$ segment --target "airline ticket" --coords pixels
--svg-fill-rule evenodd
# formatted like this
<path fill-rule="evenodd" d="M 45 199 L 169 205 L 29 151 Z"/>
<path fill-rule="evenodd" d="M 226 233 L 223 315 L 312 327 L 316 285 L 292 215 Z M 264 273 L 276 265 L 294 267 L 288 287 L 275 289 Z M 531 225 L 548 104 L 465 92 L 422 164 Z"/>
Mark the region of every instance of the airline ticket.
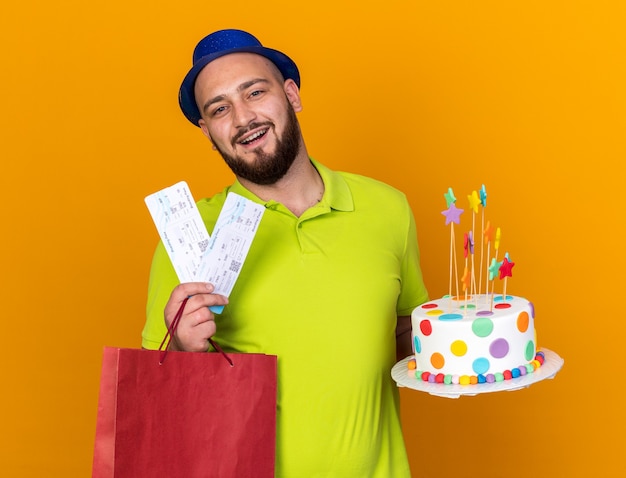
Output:
<path fill-rule="evenodd" d="M 211 235 L 207 231 L 186 181 L 182 181 L 146 197 L 145 202 L 179 279 L 182 282 L 208 282 L 214 285 L 215 292 L 228 297 L 233 288 L 238 277 L 265 210 L 263 206 L 235 193 L 229 192 Z M 219 313 L 223 310 L 223 306 L 211 307 L 212 312 Z"/>

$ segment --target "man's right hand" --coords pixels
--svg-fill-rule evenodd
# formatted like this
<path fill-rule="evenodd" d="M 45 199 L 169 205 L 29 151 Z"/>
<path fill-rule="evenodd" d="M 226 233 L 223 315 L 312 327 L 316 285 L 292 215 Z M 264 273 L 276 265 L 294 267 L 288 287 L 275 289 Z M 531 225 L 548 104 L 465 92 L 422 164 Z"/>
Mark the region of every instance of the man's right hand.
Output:
<path fill-rule="evenodd" d="M 172 292 L 164 310 L 165 326 L 169 327 L 184 300 L 189 297 L 169 347 L 170 350 L 201 352 L 206 352 L 209 348 L 208 339 L 214 335 L 216 331 L 215 317 L 209 308 L 211 306 L 228 304 L 228 298 L 222 295 L 214 294 L 214 287 L 211 283 L 195 282 L 179 284 Z"/>

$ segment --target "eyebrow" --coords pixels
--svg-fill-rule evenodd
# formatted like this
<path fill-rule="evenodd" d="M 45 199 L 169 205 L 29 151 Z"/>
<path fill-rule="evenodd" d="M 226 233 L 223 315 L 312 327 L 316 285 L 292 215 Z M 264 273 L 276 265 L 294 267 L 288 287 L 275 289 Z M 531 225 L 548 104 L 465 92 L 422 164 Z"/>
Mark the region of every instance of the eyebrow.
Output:
<path fill-rule="evenodd" d="M 269 80 L 262 78 L 257 78 L 247 81 L 243 82 L 238 86 L 236 92 L 240 93 L 250 87 L 258 83 L 270 83 Z M 222 101 L 226 98 L 226 95 L 219 95 L 206 101 L 203 106 L 202 111 L 206 112 L 207 109 L 213 104 Z"/>

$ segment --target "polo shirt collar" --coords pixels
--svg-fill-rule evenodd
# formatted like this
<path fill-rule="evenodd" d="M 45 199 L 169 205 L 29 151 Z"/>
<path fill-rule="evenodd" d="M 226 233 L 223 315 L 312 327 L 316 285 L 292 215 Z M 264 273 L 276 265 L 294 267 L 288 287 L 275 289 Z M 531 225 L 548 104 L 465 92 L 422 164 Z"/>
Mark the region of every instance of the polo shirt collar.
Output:
<path fill-rule="evenodd" d="M 354 210 L 354 205 L 352 195 L 350 189 L 342 175 L 337 172 L 333 171 L 320 163 L 310 158 L 311 162 L 317 170 L 324 184 L 325 190 L 321 203 L 326 203 L 331 209 L 348 212 Z M 244 187 L 237 179 L 230 188 L 231 191 L 265 206 L 272 204 L 277 204 L 273 201 L 264 201 Z"/>

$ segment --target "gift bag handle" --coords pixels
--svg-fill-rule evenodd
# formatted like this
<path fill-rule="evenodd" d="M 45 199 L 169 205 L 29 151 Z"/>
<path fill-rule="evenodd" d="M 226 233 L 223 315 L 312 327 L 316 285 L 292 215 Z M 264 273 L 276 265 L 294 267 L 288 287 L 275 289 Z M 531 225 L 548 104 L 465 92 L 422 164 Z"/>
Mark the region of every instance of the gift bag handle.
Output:
<path fill-rule="evenodd" d="M 159 364 L 162 365 L 166 357 L 170 343 L 179 323 L 181 317 L 182 317 L 184 309 L 189 297 L 187 297 L 182 302 L 175 316 L 167 330 L 164 338 L 159 347 L 159 351 L 161 352 L 160 357 Z M 232 367 L 234 364 L 232 360 L 210 336 L 208 340 L 212 347 L 222 355 Z M 165 348 L 163 347 L 167 340 Z"/>

